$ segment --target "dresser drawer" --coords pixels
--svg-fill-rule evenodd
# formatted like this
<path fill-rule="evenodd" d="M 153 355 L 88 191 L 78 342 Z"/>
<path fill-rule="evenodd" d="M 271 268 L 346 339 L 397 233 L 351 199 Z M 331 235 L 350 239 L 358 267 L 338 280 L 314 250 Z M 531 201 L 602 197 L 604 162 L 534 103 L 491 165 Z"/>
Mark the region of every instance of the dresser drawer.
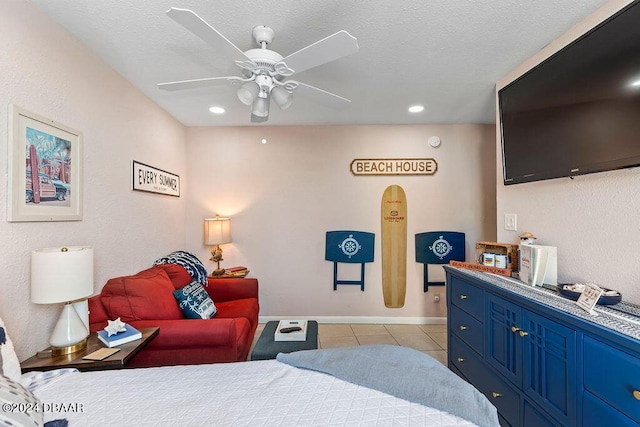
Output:
<path fill-rule="evenodd" d="M 640 423 L 640 359 L 610 346 L 591 337 L 584 336 L 584 388 L 609 405 L 632 419 L 635 423 Z"/>
<path fill-rule="evenodd" d="M 510 424 L 515 426 L 520 424 L 520 394 L 499 376 L 493 373 L 487 367 L 482 373 L 482 385 L 478 388 L 497 409 L 501 416 Z"/>
<path fill-rule="evenodd" d="M 482 392 L 497 409 L 500 415 L 507 423 L 503 424 L 515 425 L 519 425 L 520 403 L 520 399 L 518 393 L 505 382 L 496 375 L 484 364 L 479 356 L 459 339 L 453 336 L 449 345 L 449 352 L 452 364 L 461 372 L 463 376 L 469 380 L 478 390 Z"/>
<path fill-rule="evenodd" d="M 481 355 L 483 355 L 483 324 L 465 312 L 451 305 L 449 319 L 449 327 L 458 337 Z"/>
<path fill-rule="evenodd" d="M 451 286 L 451 303 L 455 305 L 479 320 L 482 320 L 484 315 L 484 300 L 483 302 L 484 291 L 478 287 L 453 276 L 449 285 Z"/>
<path fill-rule="evenodd" d="M 590 393 L 585 390 L 583 398 L 583 427 L 600 427 L 604 426 L 627 427 L 637 427 L 638 423 L 625 416 Z"/>
<path fill-rule="evenodd" d="M 457 370 L 471 383 L 477 386 L 481 378 L 481 372 L 486 369 L 483 362 L 481 360 L 481 356 L 478 355 L 461 340 L 454 335 L 448 344 L 449 348 L 449 356 L 452 363 Z"/>

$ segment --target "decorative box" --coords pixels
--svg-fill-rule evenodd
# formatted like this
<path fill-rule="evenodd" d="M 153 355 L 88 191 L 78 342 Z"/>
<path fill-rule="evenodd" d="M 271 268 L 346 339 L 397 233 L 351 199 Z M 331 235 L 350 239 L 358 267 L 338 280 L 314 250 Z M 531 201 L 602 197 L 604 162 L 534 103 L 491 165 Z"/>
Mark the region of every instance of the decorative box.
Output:
<path fill-rule="evenodd" d="M 481 254 L 486 252 L 490 253 L 506 255 L 508 256 L 507 265 L 506 267 L 512 271 L 519 271 L 518 248 L 518 244 L 511 244 L 483 241 L 476 243 L 475 258 L 474 262 L 479 263 L 478 259 Z"/>

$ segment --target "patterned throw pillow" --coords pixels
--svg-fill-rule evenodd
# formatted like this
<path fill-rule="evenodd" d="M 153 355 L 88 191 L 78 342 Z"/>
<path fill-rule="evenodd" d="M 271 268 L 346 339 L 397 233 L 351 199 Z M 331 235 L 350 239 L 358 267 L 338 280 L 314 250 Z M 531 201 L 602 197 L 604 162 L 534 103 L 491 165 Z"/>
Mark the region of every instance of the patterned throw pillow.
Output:
<path fill-rule="evenodd" d="M 160 264 L 178 264 L 185 268 L 192 278 L 194 280 L 208 287 L 207 273 L 206 269 L 200 260 L 194 255 L 185 251 L 175 251 L 164 257 L 160 258 L 154 262 L 154 266 Z"/>
<path fill-rule="evenodd" d="M 214 303 L 202 285 L 195 280 L 181 289 L 174 291 L 173 293 L 177 301 L 179 306 L 182 310 L 185 318 L 196 319 L 206 319 L 214 317 L 217 311 Z"/>
<path fill-rule="evenodd" d="M 29 391 L 17 382 L 3 375 L 0 375 L 0 401 L 4 407 L 0 411 L 0 425 L 13 426 L 43 426 L 43 414 L 39 400 Z"/>
<path fill-rule="evenodd" d="M 21 370 L 18 358 L 16 354 L 11 340 L 7 332 L 2 318 L 0 318 L 0 375 L 3 375 L 15 381 L 19 381 L 21 376 Z"/>

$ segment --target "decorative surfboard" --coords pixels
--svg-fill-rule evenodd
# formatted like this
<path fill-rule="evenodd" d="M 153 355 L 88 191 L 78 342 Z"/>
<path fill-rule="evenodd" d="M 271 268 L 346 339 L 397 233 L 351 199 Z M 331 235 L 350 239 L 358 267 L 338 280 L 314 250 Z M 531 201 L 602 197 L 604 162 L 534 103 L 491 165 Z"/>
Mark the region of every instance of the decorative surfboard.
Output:
<path fill-rule="evenodd" d="M 382 239 L 382 283 L 385 306 L 391 308 L 400 308 L 404 306 L 406 289 L 407 241 L 407 204 L 404 190 L 399 185 L 390 185 L 384 192 L 381 203 Z"/>

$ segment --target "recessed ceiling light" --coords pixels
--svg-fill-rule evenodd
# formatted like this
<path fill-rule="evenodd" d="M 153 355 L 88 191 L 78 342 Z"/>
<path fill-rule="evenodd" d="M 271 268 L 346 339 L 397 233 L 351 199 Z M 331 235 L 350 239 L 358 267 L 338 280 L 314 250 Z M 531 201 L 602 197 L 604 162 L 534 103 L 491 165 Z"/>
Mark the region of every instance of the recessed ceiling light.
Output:
<path fill-rule="evenodd" d="M 262 139 L 261 142 L 262 144 L 266 144 L 267 142 L 267 140 L 266 139 Z"/>
<path fill-rule="evenodd" d="M 221 107 L 215 106 L 211 107 L 210 106 L 209 110 L 211 113 L 218 114 L 223 114 L 225 113 L 225 109 Z"/>
<path fill-rule="evenodd" d="M 418 113 L 423 111 L 424 110 L 424 106 L 420 105 L 415 105 L 410 107 L 409 107 L 408 111 L 412 113 Z"/>

